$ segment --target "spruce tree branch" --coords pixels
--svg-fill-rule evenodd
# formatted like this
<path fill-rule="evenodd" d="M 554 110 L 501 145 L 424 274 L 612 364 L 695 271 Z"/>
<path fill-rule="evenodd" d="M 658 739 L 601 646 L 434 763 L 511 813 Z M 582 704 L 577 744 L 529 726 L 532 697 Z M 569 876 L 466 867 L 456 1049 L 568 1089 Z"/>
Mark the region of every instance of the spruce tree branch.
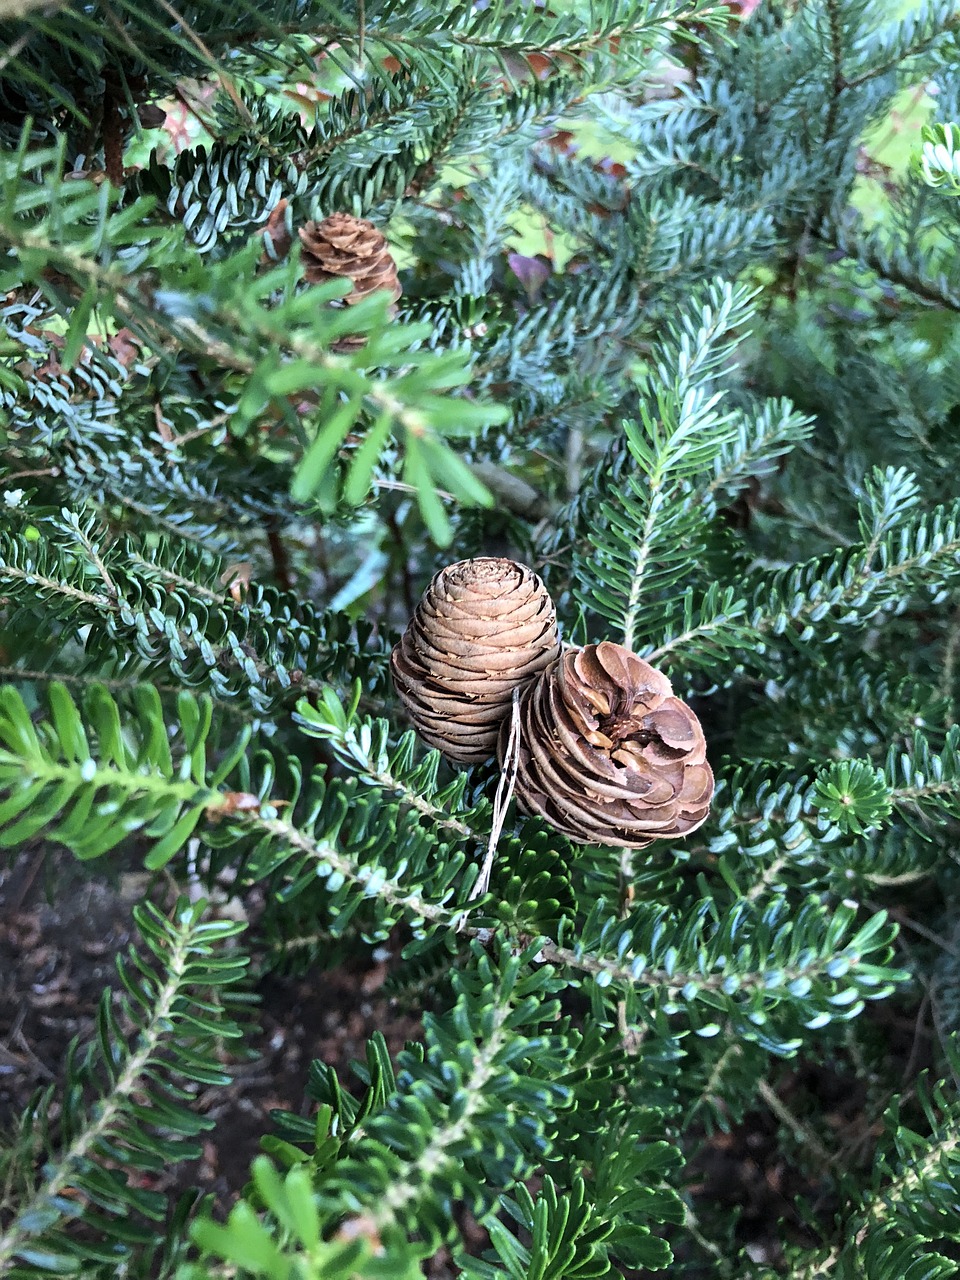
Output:
<path fill-rule="evenodd" d="M 242 100 L 229 76 L 205 43 L 182 14 L 173 7 L 168 0 L 155 0 L 162 9 L 183 32 L 186 37 L 194 46 L 216 75 L 223 90 L 231 100 L 240 115 L 251 128 L 255 130 L 255 121 L 246 105 Z M 263 141 L 255 132 L 258 141 Z"/>
<path fill-rule="evenodd" d="M 95 544 L 79 522 L 72 530 L 104 583 L 111 599 L 116 600 L 118 593 L 117 587 Z"/>
<path fill-rule="evenodd" d="M 905 928 L 917 934 L 943 951 L 956 959 L 960 961 L 960 947 L 920 922 L 914 919 L 902 910 L 894 907 L 889 909 L 889 915 Z M 868 901 L 864 904 L 874 910 L 881 909 L 878 904 Z"/>
<path fill-rule="evenodd" d="M 40 780 L 52 784 L 59 782 L 70 783 L 76 792 L 83 786 L 124 792 L 128 797 L 147 795 L 163 801 L 183 806 L 205 805 L 213 813 L 221 809 L 229 809 L 229 800 L 226 794 L 212 790 L 194 782 L 168 778 L 159 773 L 127 772 L 118 767 L 100 766 L 88 773 L 86 763 L 60 764 L 30 756 L 28 760 L 0 749 L 0 762 L 5 761 L 31 780 Z"/>
<path fill-rule="evenodd" d="M 935 280 L 923 276 L 899 255 L 889 258 L 869 242 L 850 242 L 840 230 L 829 223 L 822 223 L 812 234 L 820 243 L 841 254 L 848 260 L 856 261 L 869 268 L 880 278 L 901 287 L 919 299 L 960 312 L 960 296 L 943 276 Z"/>
<path fill-rule="evenodd" d="M 217 593 L 191 579 L 186 578 L 174 571 L 157 564 L 134 552 L 130 554 L 130 560 L 147 571 L 148 575 L 157 577 L 173 585 L 181 587 L 200 598 L 208 600 L 224 608 L 232 609 L 237 607 L 237 601 L 228 594 Z"/>
<path fill-rule="evenodd" d="M 942 664 L 939 691 L 946 704 L 945 728 L 950 729 L 955 722 L 953 694 L 955 679 L 957 660 L 960 655 L 960 609 L 955 609 L 950 620 Z"/>
<path fill-rule="evenodd" d="M 362 135 L 366 132 L 380 128 L 395 119 L 401 118 L 409 112 L 411 105 L 427 100 L 435 91 L 435 86 L 429 81 L 419 85 L 412 91 L 411 95 L 387 107 L 363 114 L 357 120 L 355 124 L 327 134 L 304 154 L 303 168 L 315 165 L 345 142 Z M 275 149 L 271 149 L 272 154 L 277 154 Z"/>
<path fill-rule="evenodd" d="M 716 1061 L 705 1084 L 687 1113 L 683 1125 L 683 1129 L 689 1129 L 694 1118 L 701 1109 L 711 1101 L 717 1100 L 716 1092 L 725 1071 L 731 1060 L 739 1059 L 743 1053 L 743 1048 L 741 1043 L 735 1041 L 728 1046 Z"/>
<path fill-rule="evenodd" d="M 42 1184 L 20 1208 L 0 1239 L 0 1275 L 8 1273 L 11 1262 L 37 1231 L 29 1225 L 30 1219 L 41 1218 L 45 1229 L 50 1225 L 45 1210 L 70 1187 L 72 1177 L 78 1165 L 93 1155 L 98 1142 L 109 1136 L 113 1127 L 138 1092 L 144 1073 L 155 1059 L 158 1049 L 177 1021 L 176 1007 L 184 985 L 193 939 L 191 930 L 183 930 L 177 934 L 170 950 L 162 981 L 147 1022 L 140 1031 L 138 1048 L 132 1052 L 128 1051 L 126 1059 L 108 1095 L 101 1099 L 95 1113 L 63 1152 L 52 1162 L 44 1165 Z"/>
<path fill-rule="evenodd" d="M 784 516 L 792 522 L 819 535 L 824 540 L 833 540 L 838 547 L 848 548 L 856 545 L 853 538 L 821 519 L 820 520 L 797 509 L 795 505 L 784 503 L 783 508 Z"/>
<path fill-rule="evenodd" d="M 0 576 L 22 581 L 38 586 L 54 595 L 59 595 L 91 605 L 101 611 L 110 611 L 115 603 L 108 597 L 82 591 L 68 583 L 47 578 L 32 571 L 23 570 L 15 566 L 3 565 L 0 569 Z"/>
<path fill-rule="evenodd" d="M 782 1124 L 789 1129 L 800 1146 L 806 1148 L 816 1160 L 819 1169 L 827 1168 L 832 1162 L 833 1157 L 816 1135 L 792 1113 L 766 1080 L 761 1079 L 757 1085 L 758 1093 L 768 1107 Z"/>
<path fill-rule="evenodd" d="M 127 510 L 148 521 L 157 529 L 188 544 L 209 550 L 209 538 L 164 516 L 147 504 L 139 502 L 128 495 L 116 491 L 105 486 L 105 491 L 109 493 L 112 499 Z M 193 584 L 195 590 L 198 584 Z"/>
<path fill-rule="evenodd" d="M 960 553 L 960 537 L 940 543 L 935 549 L 923 551 L 878 569 L 872 569 L 869 557 L 875 555 L 881 540 L 854 553 L 859 564 L 837 595 L 830 600 L 828 615 L 834 622 L 837 610 L 853 606 L 859 601 L 865 604 L 887 585 L 920 568 L 927 568 L 934 560 L 955 561 Z M 762 607 L 750 621 L 756 631 L 765 635 L 775 627 L 779 612 L 776 608 L 768 613 Z M 793 623 L 802 623 L 824 603 L 822 598 L 808 598 L 791 611 L 790 618 Z M 873 616 L 874 610 L 867 615 Z"/>
<path fill-rule="evenodd" d="M 721 633 L 728 628 L 730 620 L 728 616 L 709 620 L 672 637 L 662 645 L 648 653 L 641 654 L 645 661 L 654 665 L 661 663 L 666 657 L 696 640 L 701 639 L 713 634 Z"/>
<path fill-rule="evenodd" d="M 769 432 L 751 441 L 750 446 L 733 457 L 728 465 L 719 469 L 702 491 L 705 503 L 714 500 L 733 483 L 739 480 L 741 484 L 755 474 L 754 463 L 763 461 L 771 444 L 780 438 L 778 428 L 780 424 L 771 417 L 768 421 Z"/>
<path fill-rule="evenodd" d="M 885 1223 L 910 1196 L 922 1188 L 926 1180 L 941 1173 L 942 1162 L 960 1148 L 960 1133 L 952 1133 L 934 1141 L 929 1149 L 912 1164 L 907 1164 L 899 1176 L 886 1187 L 877 1190 L 863 1214 L 852 1241 L 855 1246 L 861 1246 L 872 1228 Z M 811 1279 L 832 1273 L 844 1250 L 849 1245 L 845 1242 L 833 1248 L 827 1256 L 807 1273 Z"/>
<path fill-rule="evenodd" d="M 150 341 L 165 348 L 171 341 L 197 354 L 215 360 L 225 368 L 249 375 L 257 369 L 258 359 L 237 349 L 191 316 L 160 320 L 155 310 L 145 311 L 137 287 L 137 276 L 132 277 L 121 268 L 103 267 L 89 256 L 57 244 L 44 235 L 7 225 L 0 226 L 0 239 L 16 249 L 42 250 L 50 260 L 51 266 L 81 276 L 112 302 L 127 321 L 144 329 L 150 336 Z M 405 429 L 418 436 L 430 431 L 422 413 L 393 395 L 387 383 L 367 379 L 362 396 L 374 415 L 385 413 Z M 262 320 L 254 310 L 241 313 L 225 302 L 214 306 L 213 319 L 229 326 L 232 331 L 260 339 L 265 350 L 276 346 L 278 335 L 274 327 Z M 321 344 L 299 333 L 286 333 L 283 340 L 288 349 L 320 370 L 336 374 L 352 372 L 349 358 L 332 352 Z"/>
<path fill-rule="evenodd" d="M 922 799 L 944 795 L 950 795 L 960 792 L 960 779 L 932 782 L 922 786 L 892 789 L 890 793 L 890 799 L 893 804 L 902 804 L 915 805 Z"/>
<path fill-rule="evenodd" d="M 819 149 L 824 154 L 828 153 L 833 142 L 839 115 L 840 101 L 846 86 L 843 69 L 844 49 L 842 16 L 839 0 L 826 0 L 828 40 L 828 50 L 832 65 L 832 76 L 826 114 Z M 809 208 L 793 259 L 793 289 L 795 294 L 800 271 L 813 241 L 814 231 L 823 221 L 830 206 L 830 193 L 823 191 L 814 204 Z M 842 152 L 833 167 L 839 170 L 844 162 L 844 156 Z"/>
<path fill-rule="evenodd" d="M 69 583 L 47 577 L 36 572 L 5 564 L 0 567 L 0 578 L 14 579 L 39 588 L 41 595 L 45 592 L 90 606 L 95 610 L 94 616 L 87 615 L 86 620 L 103 624 L 108 618 L 120 635 L 134 635 L 130 622 L 124 620 L 125 611 L 129 610 L 142 617 L 137 599 L 129 600 L 119 592 L 114 598 L 85 592 Z M 134 553 L 132 557 L 160 579 L 201 599 L 207 599 L 230 611 L 240 610 L 240 603 L 228 595 L 222 598 L 202 585 L 143 559 Z M 296 696 L 312 693 L 320 693 L 327 687 L 325 682 L 306 675 L 297 666 L 292 669 L 296 674 Z M 272 685 L 277 679 L 275 665 L 258 655 L 247 653 L 246 660 L 252 663 L 258 677 Z M 152 620 L 150 632 L 161 638 L 166 634 L 162 626 Z M 232 649 L 222 650 L 221 661 L 231 657 Z M 180 643 L 186 645 L 189 637 L 181 632 Z M 200 645 L 192 644 L 189 652 L 200 652 Z M 218 692 L 213 688 L 210 693 L 216 697 Z"/>
<path fill-rule="evenodd" d="M 596 977 L 602 975 L 635 990 L 678 991 L 691 984 L 707 992 L 722 991 L 728 982 L 727 973 L 684 972 L 649 966 L 638 971 L 629 962 L 629 952 L 617 959 L 558 945 L 548 939 L 543 939 L 538 959 Z M 288 820 L 251 813 L 237 813 L 231 817 L 240 829 L 256 831 L 277 840 L 280 844 L 304 854 L 314 862 L 327 865 L 355 885 L 364 886 L 370 874 L 329 840 L 319 840 L 301 831 Z M 469 904 L 455 911 L 428 901 L 417 892 L 406 889 L 397 879 L 378 882 L 377 893 L 384 901 L 408 914 L 441 927 L 455 927 L 462 936 L 490 940 L 490 927 L 470 924 L 467 916 L 479 904 Z M 809 963 L 782 967 L 779 986 L 823 975 L 823 961 L 814 957 Z M 761 971 L 738 974 L 738 991 L 746 992 L 769 989 L 769 974 Z M 517 946 L 527 946 L 531 939 L 519 933 L 514 940 Z"/>
<path fill-rule="evenodd" d="M 98 685 L 111 689 L 130 691 L 144 682 L 138 677 L 125 678 L 108 678 L 98 674 L 80 675 L 76 673 L 48 670 L 27 669 L 9 665 L 0 665 L 0 677 L 13 681 L 54 681 L 86 687 Z M 151 685 L 160 692 L 175 693 L 183 689 L 181 684 L 166 684 L 151 680 Z"/>
<path fill-rule="evenodd" d="M 503 1026 L 510 1011 L 510 1002 L 499 1002 L 492 1011 L 490 1033 L 478 1048 L 473 1059 L 470 1074 L 456 1091 L 467 1099 L 447 1124 L 435 1127 L 425 1148 L 410 1166 L 412 1176 L 406 1179 L 401 1175 L 393 1181 L 375 1211 L 375 1219 L 380 1227 L 389 1226 L 444 1167 L 459 1159 L 457 1147 L 469 1134 L 475 1117 L 483 1112 L 487 1104 L 485 1090 L 487 1084 L 494 1077 L 496 1060 L 508 1038 Z"/>
<path fill-rule="evenodd" d="M 237 818 L 243 828 L 251 828 L 276 840 L 282 845 L 307 855 L 312 861 L 329 865 L 346 879 L 355 884 L 363 884 L 366 878 L 361 873 L 361 868 L 328 840 L 316 840 L 284 819 L 263 817 L 258 814 L 244 815 L 237 814 Z M 426 901 L 418 894 L 406 889 L 397 880 L 386 880 L 379 885 L 377 893 L 387 903 L 412 915 L 438 925 L 452 926 L 461 912 L 454 912 Z M 479 931 L 468 931 L 471 937 Z"/>
<path fill-rule="evenodd" d="M 142 676 L 136 675 L 124 678 L 110 678 L 97 673 L 81 674 L 56 670 L 38 670 L 0 664 L 0 677 L 12 682 L 57 682 L 82 688 L 101 686 L 111 690 L 131 692 L 144 683 Z M 238 721 L 243 724 L 249 723 L 250 717 L 233 699 L 218 702 L 219 714 L 229 720 Z M 162 694 L 177 694 L 183 691 L 183 683 L 169 683 L 150 678 L 150 686 Z"/>
<path fill-rule="evenodd" d="M 354 723 L 339 723 L 328 719 L 323 722 L 322 732 L 318 735 L 331 744 L 341 760 L 375 786 L 396 796 L 405 804 L 440 827 L 453 831 L 466 839 L 478 841 L 486 840 L 487 834 L 476 830 L 461 819 L 452 816 L 416 787 L 392 770 L 387 745 L 388 729 L 385 721 L 378 721 L 373 725 L 368 721 L 359 729 Z M 316 708 L 309 708 L 303 712 L 303 727 L 309 732 L 315 722 Z"/>
<path fill-rule="evenodd" d="M 606 49 L 622 40 L 661 30 L 665 24 L 663 16 L 655 16 L 607 25 L 592 31 L 586 27 L 566 38 L 546 40 L 533 24 L 523 39 L 512 39 L 499 23 L 489 33 L 459 31 L 449 25 L 442 28 L 442 41 L 431 39 L 439 33 L 408 25 L 392 27 L 367 21 L 363 29 L 366 44 L 378 43 L 399 48 L 409 44 L 419 53 L 430 47 L 441 55 L 453 50 L 543 54 L 549 57 L 583 57 Z M 311 23 L 306 33 L 301 22 L 242 27 L 213 28 L 203 33 L 207 46 L 221 45 L 232 48 L 264 41 L 275 42 L 280 35 L 309 36 L 315 43 L 305 47 L 305 56 L 312 58 L 327 52 L 328 46 L 360 35 L 360 26 L 351 32 L 341 23 Z M 691 28 L 715 18 L 727 18 L 729 11 L 726 5 L 717 3 L 694 3 L 671 14 L 669 20 L 672 31 Z M 155 47 L 163 37 L 146 38 L 146 47 Z"/>
<path fill-rule="evenodd" d="M 781 854 L 772 861 L 763 871 L 762 875 L 750 888 L 745 896 L 747 901 L 753 902 L 764 895 L 776 881 L 780 873 L 791 861 L 789 854 Z"/>
<path fill-rule="evenodd" d="M 468 839 L 481 839 L 480 834 L 459 819 L 452 817 L 445 811 L 388 771 L 371 767 L 367 773 L 368 778 L 378 786 L 399 796 L 402 801 L 440 827 L 451 830 Z"/>
<path fill-rule="evenodd" d="M 813 847 L 821 843 L 825 834 L 815 814 L 805 811 L 796 816 L 788 816 L 783 809 L 774 808 L 760 813 L 747 814 L 741 811 L 735 814 L 730 827 L 750 829 L 761 823 L 772 825 L 780 824 L 794 826 L 800 822 L 806 829 L 806 836 Z M 922 801 L 940 796 L 951 796 L 960 793 L 960 778 L 929 782 L 916 786 L 890 788 L 887 794 L 891 805 L 902 804 L 920 808 Z M 761 894 L 783 867 L 790 865 L 790 852 L 777 857 L 764 872 L 761 878 L 747 894 L 749 900 Z M 912 873 L 903 880 L 899 877 L 891 878 L 890 884 L 910 882 L 913 877 Z M 882 876 L 867 876 L 879 884 L 885 883 Z M 927 872 L 922 872 L 920 878 L 926 876 Z"/>
<path fill-rule="evenodd" d="M 292 935 L 270 940 L 269 947 L 271 952 L 288 953 L 331 945 L 334 941 L 332 933 L 328 930 L 321 930 L 308 934 Z"/>
<path fill-rule="evenodd" d="M 609 978 L 636 988 L 664 989 L 678 991 L 691 984 L 705 991 L 722 991 L 728 979 L 724 973 L 704 974 L 697 972 L 680 972 L 657 968 L 646 968 L 637 973 L 631 967 L 608 958 L 546 943 L 540 953 L 543 959 L 595 976 L 603 974 Z M 783 967 L 784 984 L 821 975 L 823 967 L 821 962 L 813 961 L 809 964 Z M 763 972 L 738 974 L 738 990 L 744 992 L 767 989 L 769 979 Z"/>
<path fill-rule="evenodd" d="M 717 1269 L 716 1273 L 721 1280 L 731 1280 L 736 1274 L 733 1264 L 725 1251 L 705 1235 L 700 1228 L 698 1220 L 691 1206 L 684 1202 L 684 1227 L 688 1230 L 695 1241 L 712 1260 Z"/>
<path fill-rule="evenodd" d="M 826 0 L 829 38 L 829 49 L 832 65 L 831 97 L 830 97 L 821 145 L 824 149 L 828 148 L 833 139 L 836 126 L 840 100 L 846 86 L 843 67 L 844 57 L 843 25 L 839 0 Z M 813 225 L 821 220 L 816 218 Z"/>
<path fill-rule="evenodd" d="M 899 50 L 896 56 L 866 69 L 860 73 L 845 79 L 844 85 L 845 89 L 855 88 L 897 69 L 905 62 L 928 49 L 945 35 L 954 30 L 960 25 L 960 15 L 952 15 L 943 25 L 923 36 L 914 43 Z"/>

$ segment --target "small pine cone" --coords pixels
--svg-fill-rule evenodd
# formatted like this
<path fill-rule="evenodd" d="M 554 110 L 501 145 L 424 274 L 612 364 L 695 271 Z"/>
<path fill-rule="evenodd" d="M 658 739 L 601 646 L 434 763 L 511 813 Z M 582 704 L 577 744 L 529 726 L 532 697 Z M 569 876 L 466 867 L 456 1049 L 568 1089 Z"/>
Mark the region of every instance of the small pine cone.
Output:
<path fill-rule="evenodd" d="M 519 757 L 515 791 L 522 808 L 545 819 L 575 842 L 641 848 L 658 839 L 686 835 L 702 824 L 708 814 L 715 781 L 705 755 L 705 739 L 696 715 L 674 695 L 668 678 L 627 649 L 610 641 L 564 652 L 523 695 L 519 710 Z M 511 726 L 508 719 L 500 730 L 499 753 L 503 764 Z"/>
<path fill-rule="evenodd" d="M 343 213 L 333 213 L 319 222 L 309 222 L 298 231 L 302 245 L 301 258 L 304 268 L 304 277 L 308 283 L 317 284 L 336 279 L 348 279 L 354 288 L 342 301 L 350 306 L 378 290 L 388 291 L 392 301 L 397 301 L 402 291 L 397 274 L 397 268 L 384 236 L 371 222 Z"/>
<path fill-rule="evenodd" d="M 507 558 L 478 558 L 449 565 L 434 576 L 390 659 L 395 687 L 421 737 L 452 760 L 465 764 L 478 763 L 495 753 L 500 723 L 510 716 L 514 688 L 522 691 L 560 652 L 555 607 L 540 578 L 528 568 Z"/>

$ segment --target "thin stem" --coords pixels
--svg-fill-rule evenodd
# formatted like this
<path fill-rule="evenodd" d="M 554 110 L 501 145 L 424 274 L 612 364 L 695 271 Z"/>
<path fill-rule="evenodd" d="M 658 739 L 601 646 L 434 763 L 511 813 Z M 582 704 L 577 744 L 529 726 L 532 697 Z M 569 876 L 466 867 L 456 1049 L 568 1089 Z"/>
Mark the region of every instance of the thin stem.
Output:
<path fill-rule="evenodd" d="M 939 691 L 946 704 L 946 709 L 944 722 L 947 729 L 951 728 L 955 722 L 953 693 L 955 681 L 957 658 L 960 651 L 960 609 L 955 609 L 951 618 L 942 663 Z"/>
<path fill-rule="evenodd" d="M 816 1135 L 792 1113 L 782 1100 L 765 1080 L 760 1080 L 757 1085 L 758 1092 L 765 1103 L 783 1125 L 788 1128 L 800 1145 L 807 1148 L 815 1157 L 820 1167 L 828 1167 L 832 1161 L 832 1157 Z"/>
<path fill-rule="evenodd" d="M 479 838 L 477 832 L 458 819 L 452 817 L 428 799 L 386 770 L 375 770 L 371 768 L 367 773 L 369 779 L 385 789 L 399 795 L 403 801 L 418 812 L 434 821 L 437 825 L 454 831 L 467 838 Z"/>
<path fill-rule="evenodd" d="M 150 573 L 171 584 L 182 587 L 197 597 L 208 600 L 224 607 L 230 607 L 236 604 L 232 597 L 214 592 L 208 588 L 171 570 L 156 564 L 137 553 L 133 552 L 129 555 L 132 562 L 139 565 Z"/>
<path fill-rule="evenodd" d="M 232 81 L 214 55 L 183 15 L 166 0 L 155 0 L 159 5 L 179 27 L 214 72 L 222 88 L 231 100 L 248 126 L 255 128 L 255 120 L 238 93 Z"/>
<path fill-rule="evenodd" d="M 635 641 L 635 629 L 641 601 L 647 565 L 651 554 L 651 540 L 660 510 L 659 498 L 662 476 L 650 476 L 650 500 L 645 521 L 638 540 L 633 566 L 630 589 L 623 624 L 623 645 L 633 652 Z"/>
<path fill-rule="evenodd" d="M 102 610 L 110 610 L 114 603 L 107 597 L 86 592 L 67 583 L 47 578 L 35 572 L 25 570 L 9 565 L 3 565 L 0 569 L 0 576 L 24 581 L 47 590 L 56 595 L 62 595 L 94 606 Z"/>
<path fill-rule="evenodd" d="M 731 615 L 725 615 L 721 618 L 713 619 L 698 625 L 679 634 L 652 651 L 641 655 L 647 663 L 656 664 L 661 662 L 663 658 L 697 638 L 706 636 L 714 632 L 722 631 L 731 621 Z"/>

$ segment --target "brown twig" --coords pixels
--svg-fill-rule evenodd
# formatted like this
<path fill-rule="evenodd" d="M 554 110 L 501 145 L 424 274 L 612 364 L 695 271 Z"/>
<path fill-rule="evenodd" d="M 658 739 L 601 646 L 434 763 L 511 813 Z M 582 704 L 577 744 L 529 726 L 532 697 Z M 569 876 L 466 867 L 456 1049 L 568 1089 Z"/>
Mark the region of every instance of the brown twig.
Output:
<path fill-rule="evenodd" d="M 101 133 L 103 145 L 105 171 L 108 179 L 114 187 L 122 187 L 124 178 L 123 153 L 123 127 L 120 109 L 120 98 L 114 77 L 108 72 L 104 77 L 104 89 L 102 111 Z"/>
<path fill-rule="evenodd" d="M 395 512 L 388 504 L 382 513 L 382 517 L 389 529 L 399 553 L 401 571 L 404 602 L 408 616 L 412 616 L 415 610 L 417 601 L 413 583 L 406 543 Z"/>
<path fill-rule="evenodd" d="M 272 559 L 275 581 L 282 590 L 290 590 L 292 586 L 292 579 L 289 558 L 286 547 L 276 528 L 268 526 L 266 530 L 266 536 Z"/>
<path fill-rule="evenodd" d="M 184 34 L 200 53 L 217 76 L 221 86 L 231 100 L 246 123 L 251 126 L 256 126 L 252 115 L 240 97 L 232 81 L 208 47 L 183 16 L 166 0 L 157 0 L 158 4 L 180 27 Z"/>

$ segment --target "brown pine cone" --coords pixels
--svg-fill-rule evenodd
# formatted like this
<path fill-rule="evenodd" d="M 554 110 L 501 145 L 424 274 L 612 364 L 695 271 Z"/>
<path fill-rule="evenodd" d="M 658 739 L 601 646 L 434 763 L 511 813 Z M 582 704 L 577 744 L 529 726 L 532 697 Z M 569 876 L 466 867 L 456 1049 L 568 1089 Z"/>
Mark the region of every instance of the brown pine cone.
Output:
<path fill-rule="evenodd" d="M 714 786 L 712 771 L 706 760 L 704 735 L 694 712 L 674 695 L 668 678 L 627 649 L 610 641 L 564 652 L 523 695 L 520 706 L 520 737 L 516 795 L 524 810 L 543 817 L 572 840 L 583 843 L 642 848 L 656 839 L 686 835 L 702 824 L 708 814 Z M 509 736 L 509 720 L 500 728 L 499 753 L 503 764 Z"/>
<path fill-rule="evenodd" d="M 499 726 L 511 713 L 513 689 L 524 689 L 560 652 L 555 607 L 540 578 L 528 568 L 509 559 L 478 558 L 449 565 L 434 576 L 390 659 L 395 687 L 421 737 L 452 760 L 466 764 L 480 762 L 495 753 Z"/>
<path fill-rule="evenodd" d="M 302 246 L 301 256 L 306 282 L 316 284 L 335 279 L 347 279 L 353 284 L 352 291 L 341 301 L 350 306 L 378 290 L 388 291 L 392 301 L 396 301 L 402 293 L 395 263 L 384 235 L 370 222 L 345 213 L 333 213 L 319 222 L 310 221 L 298 231 Z"/>

